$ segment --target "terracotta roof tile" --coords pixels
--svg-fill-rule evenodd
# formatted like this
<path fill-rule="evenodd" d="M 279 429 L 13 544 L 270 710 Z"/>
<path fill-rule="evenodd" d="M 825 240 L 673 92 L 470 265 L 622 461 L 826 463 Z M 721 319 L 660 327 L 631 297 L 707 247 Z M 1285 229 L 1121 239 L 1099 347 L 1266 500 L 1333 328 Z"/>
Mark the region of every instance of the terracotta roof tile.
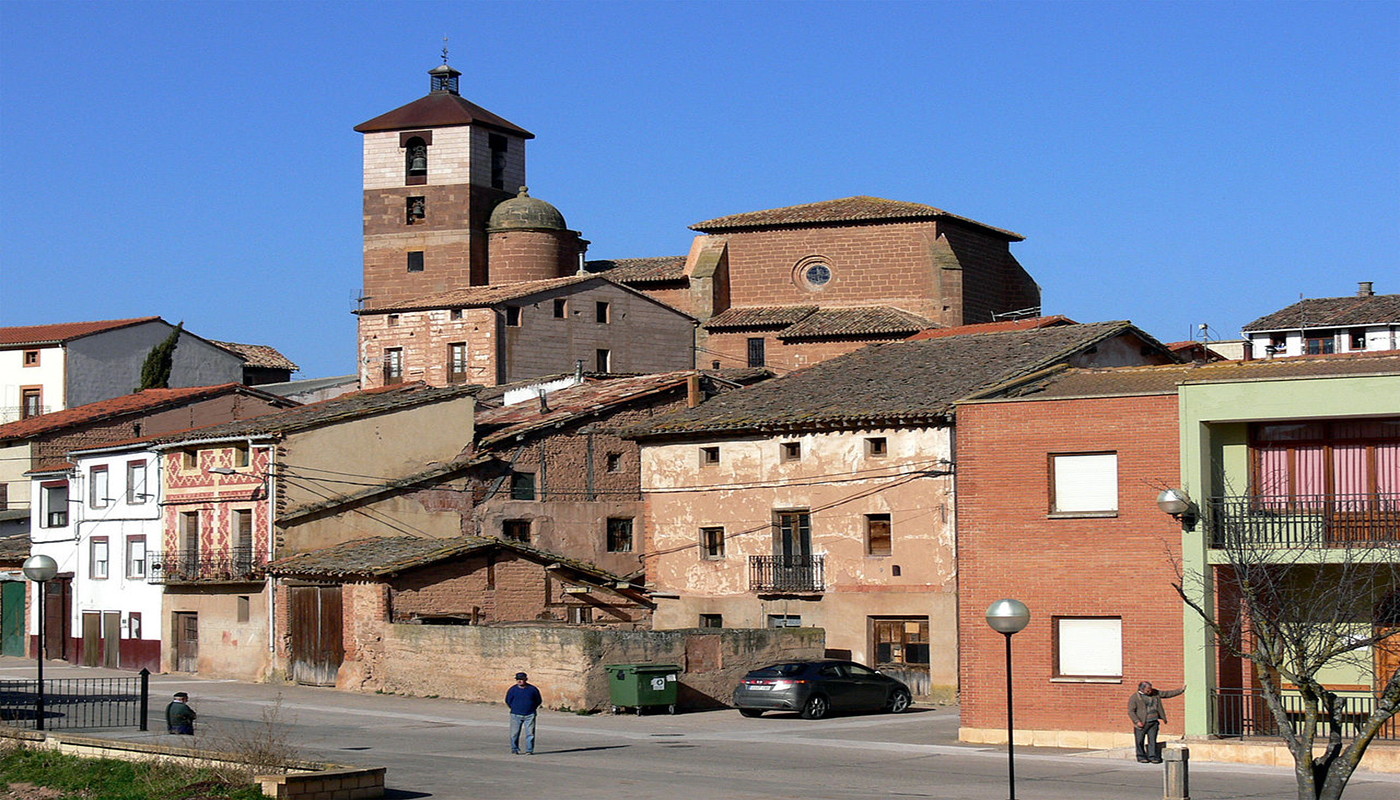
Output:
<path fill-rule="evenodd" d="M 601 581 L 620 582 L 626 579 L 589 563 L 567 558 L 516 542 L 500 539 L 470 536 L 448 539 L 436 539 L 413 537 L 382 537 L 357 540 L 326 548 L 277 560 L 268 565 L 267 571 L 274 575 L 337 577 L 363 576 L 378 577 L 391 575 L 486 549 L 498 548 L 516 552 L 544 564 L 560 564 Z"/>
<path fill-rule="evenodd" d="M 751 329 L 770 328 L 784 328 L 800 321 L 817 312 L 819 307 L 815 305 L 799 305 L 797 306 L 730 308 L 713 317 L 702 326 L 707 330 Z"/>
<path fill-rule="evenodd" d="M 92 334 L 148 322 L 161 320 L 158 316 L 102 321 L 63 323 L 44 325 L 9 327 L 0 327 L 0 346 L 55 344 L 68 341 Z"/>
<path fill-rule="evenodd" d="M 683 280 L 687 277 L 685 273 L 687 256 L 675 256 L 673 257 L 659 257 L 588 261 L 585 266 L 588 272 L 596 274 L 603 274 L 615 281 L 631 284 Z"/>
<path fill-rule="evenodd" d="M 272 369 L 285 369 L 294 372 L 300 370 L 298 366 L 274 348 L 266 345 L 246 344 L 209 340 L 213 344 L 233 352 L 241 357 L 247 366 Z"/>
<path fill-rule="evenodd" d="M 533 134 L 495 114 L 457 95 L 446 92 L 435 92 L 355 126 L 354 130 L 361 133 L 468 125 L 480 125 L 504 130 L 529 139 L 534 138 Z"/>
<path fill-rule="evenodd" d="M 609 380 L 591 380 L 579 385 L 551 392 L 546 397 L 547 412 L 541 413 L 538 400 L 516 403 L 509 406 L 479 410 L 474 422 L 479 435 L 478 448 L 485 449 L 498 442 L 511 440 L 518 435 L 542 428 L 553 428 L 573 420 L 599 414 L 649 396 L 685 385 L 691 376 L 699 373 L 688 370 L 637 376 L 620 377 Z"/>
<path fill-rule="evenodd" d="M 928 319 L 896 308 L 884 306 L 845 308 L 824 308 L 781 331 L 778 337 L 783 340 L 844 337 L 890 336 L 905 336 L 926 329 L 932 322 Z"/>
<path fill-rule="evenodd" d="M 0 425 L 0 441 L 30 438 L 34 436 L 119 416 L 147 414 L 165 407 L 174 406 L 232 393 L 250 394 L 284 406 L 296 406 L 293 401 L 238 384 L 231 383 L 214 386 L 167 389 L 146 389 L 138 392 Z"/>
<path fill-rule="evenodd" d="M 711 398 L 701 406 L 672 414 L 628 434 L 639 437 L 804 429 L 859 428 L 880 425 L 936 422 L 950 414 L 953 402 L 974 393 L 1054 365 L 1111 338 L 1127 334 L 1159 347 L 1155 340 L 1127 322 L 1119 321 L 946 337 L 922 341 L 875 344 L 776 379 Z"/>
<path fill-rule="evenodd" d="M 1243 328 L 1246 333 L 1286 329 L 1301 329 L 1358 325 L 1400 324 L 1400 294 L 1306 299 L 1258 319 Z"/>
<path fill-rule="evenodd" d="M 1050 316 L 948 327 L 944 328 L 934 328 L 922 331 L 908 338 L 912 341 L 975 333 L 984 333 L 1019 330 L 1026 330 L 1063 325 L 1077 324 L 1065 315 Z"/>
<path fill-rule="evenodd" d="M 904 222 L 921 220 L 954 219 L 998 234 L 1012 241 L 1020 241 L 1025 237 L 1010 231 L 997 228 L 923 204 L 865 196 L 855 196 L 846 198 L 725 216 L 690 225 L 693 230 L 709 233 L 776 227 L 808 226 L 826 224 L 881 222 Z"/>
<path fill-rule="evenodd" d="M 542 280 L 469 287 L 422 296 L 385 305 L 362 309 L 356 313 L 365 314 L 455 308 L 487 307 L 551 290 L 593 280 L 606 280 L 600 276 L 585 274 Z"/>

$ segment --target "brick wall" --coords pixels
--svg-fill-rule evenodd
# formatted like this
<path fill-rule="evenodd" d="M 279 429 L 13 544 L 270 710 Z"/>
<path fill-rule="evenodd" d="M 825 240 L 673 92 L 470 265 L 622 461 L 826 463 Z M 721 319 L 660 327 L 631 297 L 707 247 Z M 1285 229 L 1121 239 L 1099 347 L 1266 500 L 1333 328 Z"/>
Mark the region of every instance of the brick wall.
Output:
<path fill-rule="evenodd" d="M 710 367 L 713 361 L 719 360 L 722 368 L 748 367 L 748 339 L 762 337 L 765 341 L 765 365 L 781 374 L 796 370 L 855 351 L 877 341 L 891 341 L 887 338 L 873 338 L 862 340 L 782 341 L 773 331 L 759 332 L 741 332 L 708 333 L 704 350 L 697 353 L 697 359 L 703 367 Z"/>
<path fill-rule="evenodd" d="M 1005 730 L 1004 638 L 987 627 L 984 617 L 988 605 L 1005 596 L 1020 599 L 1031 608 L 1032 623 L 1013 639 L 1017 731 L 1102 731 L 1130 733 L 1125 707 L 1139 680 L 1150 680 L 1162 688 L 1178 688 L 1184 679 L 1182 605 L 1172 587 L 1182 539 L 1179 524 L 1154 506 L 1158 490 L 1179 484 L 1177 400 L 1176 395 L 961 405 L 958 412 L 958 490 L 961 696 L 963 730 Z M 1117 452 L 1119 509 L 1114 517 L 1057 519 L 1049 517 L 1049 453 Z M 1122 618 L 1122 680 L 1096 683 L 1054 679 L 1054 619 L 1061 616 Z M 1166 733 L 1181 733 L 1184 714 L 1180 700 L 1168 700 Z"/>
<path fill-rule="evenodd" d="M 463 342 L 467 348 L 467 383 L 494 386 L 498 383 L 497 332 L 498 320 L 496 311 L 489 308 L 462 309 L 458 319 L 453 319 L 451 310 L 446 308 L 397 314 L 364 314 L 359 317 L 360 377 L 362 388 L 376 388 L 384 385 L 384 351 L 391 348 L 400 348 L 403 352 L 404 382 L 421 381 L 433 386 L 449 386 L 450 345 Z"/>
<path fill-rule="evenodd" d="M 578 268 L 579 245 L 576 235 L 570 231 L 510 230 L 488 233 L 488 265 L 489 281 L 494 284 L 550 279 L 574 274 Z"/>

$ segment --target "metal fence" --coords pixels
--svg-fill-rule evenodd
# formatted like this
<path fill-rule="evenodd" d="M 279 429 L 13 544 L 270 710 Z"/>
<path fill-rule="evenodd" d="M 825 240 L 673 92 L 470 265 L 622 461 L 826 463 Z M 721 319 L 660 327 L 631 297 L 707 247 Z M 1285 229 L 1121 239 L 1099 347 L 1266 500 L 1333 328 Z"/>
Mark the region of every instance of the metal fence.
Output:
<path fill-rule="evenodd" d="M 120 677 L 44 679 L 43 728 L 48 730 L 65 729 L 138 727 L 142 731 L 148 730 L 149 688 L 149 671 L 144 669 L 136 676 Z M 38 682 L 34 680 L 0 680 L 0 722 L 13 726 L 37 728 L 39 700 Z"/>
<path fill-rule="evenodd" d="M 1214 716 L 1211 733 L 1222 736 L 1243 737 L 1277 737 L 1283 734 L 1281 726 L 1270 709 L 1262 693 L 1255 689 L 1219 689 L 1211 691 Z M 1375 698 L 1368 695 L 1345 695 L 1338 698 L 1340 708 L 1338 728 L 1342 738 L 1354 738 L 1375 707 Z M 1291 726 L 1297 731 L 1305 718 L 1304 698 L 1296 694 L 1284 694 L 1281 698 Z M 1381 728 L 1377 735 L 1378 740 L 1400 741 L 1400 728 L 1395 717 L 1391 717 Z M 1318 721 L 1318 736 L 1330 736 L 1332 724 L 1324 719 Z"/>
<path fill-rule="evenodd" d="M 1209 499 L 1206 518 L 1214 547 L 1245 544 L 1264 548 L 1400 546 L 1400 494 L 1386 493 L 1313 495 L 1216 497 Z"/>
<path fill-rule="evenodd" d="M 824 591 L 824 555 L 775 555 L 771 556 L 750 556 L 750 587 L 752 591 L 780 593 L 809 593 Z"/>
<path fill-rule="evenodd" d="M 210 552 L 198 550 L 174 550 L 149 554 L 148 582 L 157 584 L 243 582 L 261 580 L 261 569 L 268 563 L 267 552 L 260 548 L 235 547 L 221 552 Z"/>

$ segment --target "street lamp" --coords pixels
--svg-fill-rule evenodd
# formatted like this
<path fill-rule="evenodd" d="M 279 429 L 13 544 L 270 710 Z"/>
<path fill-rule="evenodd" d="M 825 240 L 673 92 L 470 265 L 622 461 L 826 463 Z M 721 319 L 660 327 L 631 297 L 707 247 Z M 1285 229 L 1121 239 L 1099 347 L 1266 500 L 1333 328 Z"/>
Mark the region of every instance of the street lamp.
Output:
<path fill-rule="evenodd" d="M 1025 628 L 1030 620 L 1030 611 L 1025 604 L 1017 600 L 1008 598 L 999 600 L 990 605 L 986 612 L 986 621 L 991 628 L 1005 636 L 1006 648 L 1006 674 L 1008 754 L 1008 774 L 1010 791 L 1009 800 L 1015 800 L 1014 756 L 1012 654 L 1011 637 Z"/>
<path fill-rule="evenodd" d="M 36 730 L 44 731 L 44 702 L 45 698 L 43 672 L 45 647 L 46 612 L 45 608 L 46 590 L 46 583 L 56 576 L 58 569 L 56 561 L 50 556 L 41 554 L 32 556 L 23 563 L 22 571 L 27 578 L 37 584 L 38 602 L 38 638 L 37 671 L 38 689 L 36 711 Z"/>

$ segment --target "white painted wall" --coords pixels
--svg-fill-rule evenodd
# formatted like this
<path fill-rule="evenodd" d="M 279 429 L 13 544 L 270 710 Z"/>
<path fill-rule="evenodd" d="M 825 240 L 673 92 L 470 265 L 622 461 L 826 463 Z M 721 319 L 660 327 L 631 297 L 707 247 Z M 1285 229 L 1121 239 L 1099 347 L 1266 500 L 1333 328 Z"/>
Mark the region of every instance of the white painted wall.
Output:
<path fill-rule="evenodd" d="M 42 405 L 46 413 L 64 409 L 64 383 L 65 351 L 59 346 L 40 348 L 39 365 L 26 367 L 23 363 L 24 353 L 32 347 L 0 350 L 0 425 L 20 418 L 21 395 L 20 387 L 39 385 L 43 388 Z"/>

